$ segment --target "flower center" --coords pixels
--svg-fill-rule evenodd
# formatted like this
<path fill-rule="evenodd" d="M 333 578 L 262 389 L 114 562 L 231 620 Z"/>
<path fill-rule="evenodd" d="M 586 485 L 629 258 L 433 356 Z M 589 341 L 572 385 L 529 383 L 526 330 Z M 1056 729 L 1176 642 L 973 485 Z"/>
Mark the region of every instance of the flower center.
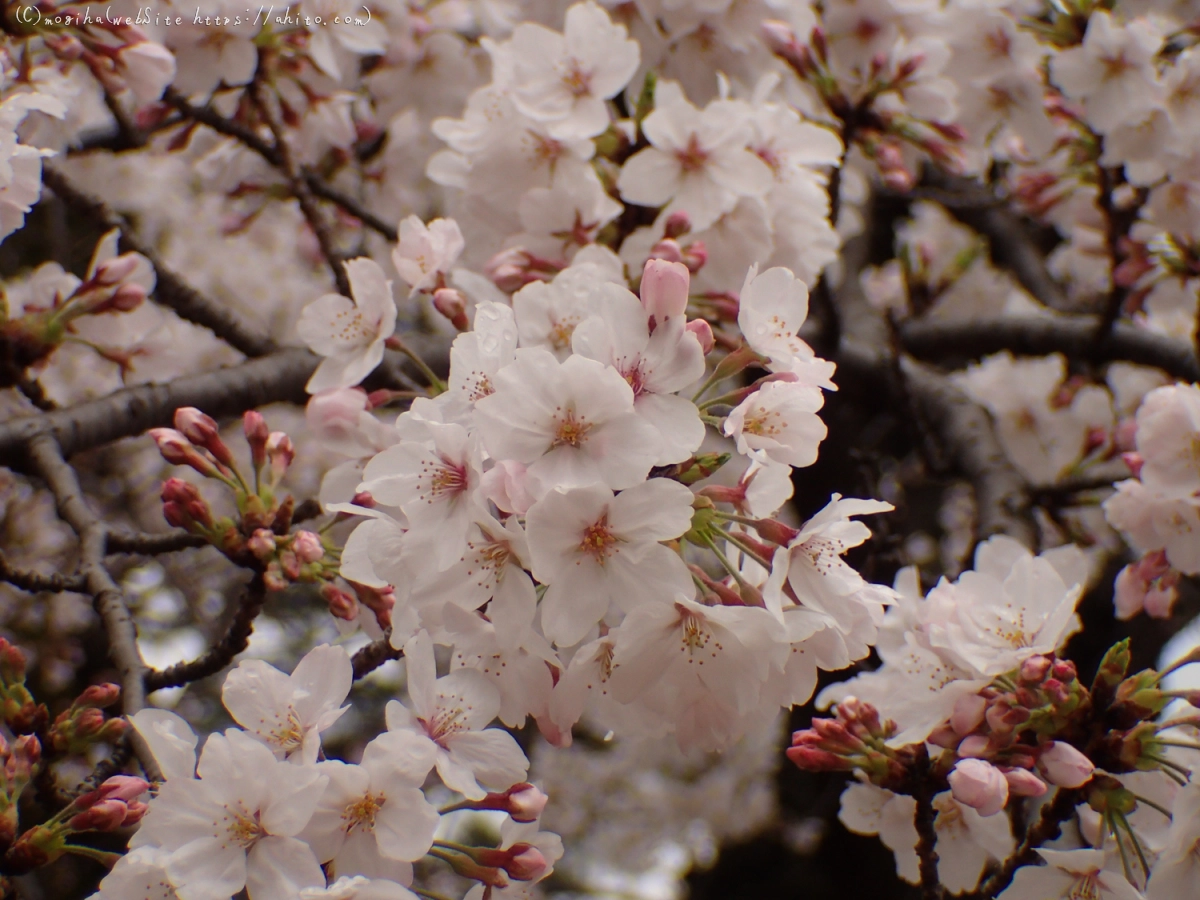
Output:
<path fill-rule="evenodd" d="M 843 548 L 839 542 L 820 535 L 815 535 L 800 545 L 799 551 L 807 556 L 813 568 L 823 575 L 830 574 L 838 562 Z"/>
<path fill-rule="evenodd" d="M 705 661 L 698 657 L 707 652 L 711 658 L 716 658 L 718 652 L 723 649 L 722 643 L 717 641 L 703 618 L 680 604 L 675 604 L 680 617 L 680 652 L 688 654 L 688 665 L 695 663 L 701 667 Z"/>
<path fill-rule="evenodd" d="M 429 721 L 421 720 L 429 737 L 441 746 L 445 747 L 444 740 L 456 733 L 470 730 L 469 725 L 465 720 L 467 713 L 473 708 L 464 705 L 461 697 L 449 697 L 445 695 L 438 695 L 438 703 Z M 450 704 L 445 704 L 449 700 L 454 702 Z"/>
<path fill-rule="evenodd" d="M 577 418 L 575 412 L 572 410 L 563 415 L 560 410 L 556 422 L 556 426 L 552 448 L 563 446 L 569 446 L 575 448 L 581 447 L 586 441 L 592 425 L 582 417 Z"/>
<path fill-rule="evenodd" d="M 745 417 L 742 432 L 762 437 L 772 437 L 783 432 L 781 412 L 777 411 L 769 411 L 759 407 Z"/>
<path fill-rule="evenodd" d="M 570 58 L 567 63 L 567 70 L 563 75 L 561 80 L 563 85 L 573 97 L 583 97 L 590 94 L 591 73 L 583 68 L 580 62 L 574 58 Z"/>
<path fill-rule="evenodd" d="M 1109 80 L 1117 78 L 1133 67 L 1125 57 L 1123 52 L 1114 57 L 1101 57 L 1100 61 L 1104 68 L 1103 80 Z"/>
<path fill-rule="evenodd" d="M 333 327 L 335 338 L 342 342 L 354 344 L 362 343 L 371 339 L 375 331 L 359 309 L 339 311 L 334 318 Z"/>
<path fill-rule="evenodd" d="M 1078 877 L 1066 896 L 1066 900 L 1100 900 L 1101 890 L 1095 872 Z"/>
<path fill-rule="evenodd" d="M 269 743 L 275 748 L 285 753 L 289 753 L 299 748 L 303 741 L 303 727 L 297 714 L 293 708 L 289 706 L 286 720 L 281 722 L 267 737 Z"/>
<path fill-rule="evenodd" d="M 551 326 L 548 337 L 553 348 L 557 351 L 565 350 L 570 348 L 573 333 L 578 323 L 578 319 L 568 318 L 553 320 Z"/>
<path fill-rule="evenodd" d="M 356 828 L 360 828 L 365 831 L 373 830 L 376 816 L 386 800 L 386 795 L 382 793 L 373 795 L 368 792 L 354 802 L 348 805 L 342 813 L 343 830 L 348 834 Z"/>
<path fill-rule="evenodd" d="M 696 172 L 704 168 L 710 154 L 701 145 L 697 135 L 692 134 L 686 147 L 675 152 L 676 157 L 684 173 Z"/>
<path fill-rule="evenodd" d="M 469 477 L 466 466 L 441 457 L 437 462 L 423 466 L 422 475 L 428 479 L 429 484 L 428 491 L 424 498 L 428 505 L 447 496 L 451 499 L 467 490 Z"/>
<path fill-rule="evenodd" d="M 228 822 L 226 831 L 229 840 L 238 847 L 248 850 L 261 838 L 268 834 L 259 821 L 259 816 L 257 811 L 252 815 L 243 811 L 233 812 L 231 809 L 232 819 L 228 816 L 224 820 Z"/>
<path fill-rule="evenodd" d="M 609 557 L 618 553 L 619 549 L 616 545 L 623 541 L 610 531 L 607 520 L 607 512 L 601 518 L 584 530 L 579 546 L 579 551 L 583 554 L 591 556 L 598 564 L 603 565 Z"/>

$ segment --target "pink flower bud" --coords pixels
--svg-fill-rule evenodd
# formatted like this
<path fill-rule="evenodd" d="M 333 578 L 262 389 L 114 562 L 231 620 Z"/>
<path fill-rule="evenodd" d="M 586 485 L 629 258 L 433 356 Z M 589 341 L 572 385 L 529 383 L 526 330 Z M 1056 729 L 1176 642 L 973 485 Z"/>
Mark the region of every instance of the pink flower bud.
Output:
<path fill-rule="evenodd" d="M 700 270 L 706 263 L 708 258 L 708 253 L 704 241 L 696 241 L 684 248 L 681 261 L 693 275 Z"/>
<path fill-rule="evenodd" d="M 243 431 L 251 450 L 252 460 L 256 470 L 266 463 L 266 443 L 269 436 L 269 430 L 264 417 L 256 411 L 250 410 L 243 415 Z"/>
<path fill-rule="evenodd" d="M 757 519 L 753 526 L 756 531 L 762 539 L 781 546 L 788 546 L 800 534 L 798 530 L 775 519 Z"/>
<path fill-rule="evenodd" d="M 672 262 L 681 262 L 683 258 L 683 253 L 682 249 L 677 241 L 671 238 L 667 238 L 660 241 L 653 245 L 649 252 L 649 258 Z"/>
<path fill-rule="evenodd" d="M 989 751 L 989 740 L 986 736 L 980 735 L 972 735 L 965 738 L 958 744 L 957 751 L 958 756 L 965 758 L 980 758 L 986 756 Z"/>
<path fill-rule="evenodd" d="M 958 762 L 947 778 L 954 797 L 959 802 L 976 809 L 983 816 L 991 816 L 1001 811 L 1007 802 L 1009 793 L 1009 784 L 1004 775 L 993 765 L 985 761 L 977 759 L 965 759 Z"/>
<path fill-rule="evenodd" d="M 694 335 L 700 344 L 705 355 L 711 352 L 715 345 L 715 339 L 711 325 L 705 319 L 695 319 L 688 322 L 686 326 L 686 330 Z"/>
<path fill-rule="evenodd" d="M 1073 746 L 1064 742 L 1054 741 L 1038 757 L 1038 767 L 1045 778 L 1051 783 L 1061 787 L 1076 788 L 1081 786 L 1091 779 L 1095 765 L 1081 752 Z"/>
<path fill-rule="evenodd" d="M 358 614 L 358 601 L 353 595 L 331 583 L 324 583 L 320 590 L 320 594 L 327 604 L 330 612 L 334 617 L 348 621 L 356 621 Z"/>
<path fill-rule="evenodd" d="M 1033 684 L 1041 682 L 1052 667 L 1052 660 L 1039 654 L 1024 661 L 1019 669 L 1019 676 L 1022 681 Z"/>
<path fill-rule="evenodd" d="M 316 562 L 324 557 L 325 550 L 318 535 L 310 531 L 303 530 L 296 533 L 293 541 L 292 548 L 298 558 L 304 563 Z"/>
<path fill-rule="evenodd" d="M 98 791 L 103 799 L 115 798 L 127 803 L 135 800 L 149 790 L 150 786 L 148 782 L 140 777 L 124 775 L 115 775 L 107 779 L 99 786 Z"/>
<path fill-rule="evenodd" d="M 518 843 L 509 848 L 508 859 L 502 867 L 513 879 L 524 881 L 535 881 L 545 876 L 549 870 L 550 866 L 542 853 L 534 846 L 524 843 Z"/>
<path fill-rule="evenodd" d="M 538 820 L 544 809 L 548 800 L 547 795 L 535 786 L 527 782 L 509 789 L 508 796 L 509 804 L 507 810 L 514 821 L 521 823 L 530 823 Z"/>
<path fill-rule="evenodd" d="M 466 298 L 457 290 L 453 288 L 440 288 L 433 293 L 433 307 L 453 324 L 460 333 L 469 330 L 470 326 L 466 313 Z"/>
<path fill-rule="evenodd" d="M 208 442 L 219 437 L 219 432 L 217 424 L 213 419 L 194 407 L 183 407 L 176 410 L 174 417 L 174 427 L 192 443 L 199 446 L 206 446 Z"/>
<path fill-rule="evenodd" d="M 147 297 L 147 291 L 142 285 L 132 282 L 121 285 L 112 296 L 110 304 L 113 309 L 120 312 L 131 312 L 140 307 Z"/>
<path fill-rule="evenodd" d="M 1045 782 L 1031 771 L 1021 768 L 1013 768 L 1003 772 L 1009 786 L 1010 794 L 1020 796 L 1039 797 L 1046 793 L 1048 788 Z"/>
<path fill-rule="evenodd" d="M 218 475 L 218 470 L 211 460 L 199 453 L 183 434 L 173 428 L 151 428 L 148 433 L 155 442 L 160 453 L 166 461 L 175 465 L 188 465 L 207 477 Z"/>
<path fill-rule="evenodd" d="M 274 556 L 276 549 L 276 539 L 273 532 L 265 528 L 258 528 L 246 541 L 246 548 L 258 559 L 264 561 Z"/>
<path fill-rule="evenodd" d="M 968 735 L 976 729 L 983 721 L 987 706 L 987 700 L 980 695 L 976 694 L 958 698 L 956 702 L 949 722 L 956 733 L 960 735 Z"/>
<path fill-rule="evenodd" d="M 1143 456 L 1139 453 L 1135 452 L 1127 452 L 1120 455 L 1134 477 L 1139 477 L 1145 461 Z"/>
<path fill-rule="evenodd" d="M 130 252 L 103 261 L 98 264 L 92 278 L 95 283 L 107 286 L 114 286 L 119 284 L 131 275 L 138 266 L 138 257 Z"/>
<path fill-rule="evenodd" d="M 113 831 L 121 827 L 129 811 L 127 804 L 119 799 L 108 799 L 99 802 L 70 818 L 67 823 L 68 828 L 76 832 L 89 831 Z"/>
<path fill-rule="evenodd" d="M 1136 450 L 1136 437 L 1137 429 L 1136 418 L 1127 418 L 1120 421 L 1114 429 L 1112 437 L 1114 449 L 1121 452 L 1131 452 Z"/>
<path fill-rule="evenodd" d="M 277 483 L 284 475 L 294 459 L 295 455 L 295 450 L 289 436 L 282 432 L 271 432 L 266 443 L 266 452 L 270 462 L 271 474 L 273 483 Z"/>
<path fill-rule="evenodd" d="M 664 238 L 676 239 L 690 232 L 692 227 L 689 215 L 683 211 L 676 211 L 666 218 L 664 225 Z"/>
<path fill-rule="evenodd" d="M 117 702 L 120 696 L 120 687 L 112 682 L 88 686 L 73 702 L 73 706 L 80 707 L 86 707 L 105 708 Z"/>
<path fill-rule="evenodd" d="M 671 317 L 684 315 L 687 308 L 690 284 L 690 274 L 687 267 L 678 262 L 671 262 L 660 259 L 650 259 L 645 264 L 640 288 L 641 300 L 648 314 L 660 323 Z"/>

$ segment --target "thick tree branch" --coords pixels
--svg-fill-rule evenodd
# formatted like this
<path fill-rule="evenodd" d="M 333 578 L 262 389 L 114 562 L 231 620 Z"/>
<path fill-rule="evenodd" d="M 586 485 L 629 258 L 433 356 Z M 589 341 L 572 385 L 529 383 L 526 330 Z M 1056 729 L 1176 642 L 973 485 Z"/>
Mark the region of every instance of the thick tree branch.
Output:
<path fill-rule="evenodd" d="M 80 541 L 80 573 L 86 581 L 87 591 L 93 595 L 95 607 L 101 618 L 108 641 L 110 654 L 120 674 L 122 712 L 128 717 L 146 706 L 142 680 L 147 669 L 137 644 L 136 628 L 121 591 L 102 563 L 107 535 L 106 526 L 87 504 L 74 471 L 65 460 L 61 449 L 52 436 L 41 433 L 30 442 L 30 456 L 39 474 L 43 478 L 55 499 L 59 514 L 75 531 Z M 147 745 L 136 732 L 130 732 L 131 745 L 149 779 L 157 781 L 163 777 Z"/>
<path fill-rule="evenodd" d="M 140 434 L 149 428 L 170 425 L 176 408 L 192 405 L 215 417 L 234 415 L 268 403 L 284 401 L 303 403 L 306 398 L 304 386 L 320 359 L 306 350 L 286 350 L 238 365 L 198 375 L 184 376 L 162 385 L 144 385 L 120 390 L 101 398 L 49 413 L 16 418 L 0 424 L 0 465 L 18 467 L 25 463 L 25 446 L 33 437 L 43 434 L 51 436 L 68 456 L 125 437 Z"/>
<path fill-rule="evenodd" d="M 88 589 L 86 580 L 83 576 L 58 573 L 47 575 L 15 569 L 10 566 L 2 553 L 0 553 L 0 581 L 6 582 L 27 592 L 58 592 L 69 591 L 79 593 L 86 593 Z"/>
<path fill-rule="evenodd" d="M 948 322 L 928 320 L 910 321 L 898 326 L 899 339 L 905 351 L 922 360 L 970 359 L 1006 350 L 1018 355 L 1037 356 L 1057 352 L 1075 359 L 1093 359 L 1099 361 L 1123 361 L 1159 368 L 1176 378 L 1190 382 L 1200 381 L 1200 364 L 1194 347 L 1188 343 L 1118 321 L 1098 343 L 1096 338 L 1101 320 L 1095 315 L 1019 317 L 994 317 Z"/>
<path fill-rule="evenodd" d="M 129 222 L 98 199 L 79 189 L 56 167 L 45 163 L 43 167 L 43 182 L 66 204 L 78 213 L 89 218 L 104 230 L 119 229 L 121 250 L 140 253 L 150 261 L 156 272 L 155 298 L 185 319 L 206 328 L 244 354 L 251 357 L 263 356 L 275 350 L 274 343 L 268 335 L 245 320 L 231 309 L 201 294 L 163 264 L 153 249 L 139 239 Z"/>
<path fill-rule="evenodd" d="M 147 671 L 144 676 L 145 691 L 150 692 L 165 688 L 182 686 L 217 673 L 230 664 L 235 656 L 247 648 L 253 629 L 254 621 L 262 610 L 266 594 L 261 573 L 256 573 L 246 590 L 237 611 L 226 632 L 216 644 L 197 659 L 177 664 L 161 671 Z"/>

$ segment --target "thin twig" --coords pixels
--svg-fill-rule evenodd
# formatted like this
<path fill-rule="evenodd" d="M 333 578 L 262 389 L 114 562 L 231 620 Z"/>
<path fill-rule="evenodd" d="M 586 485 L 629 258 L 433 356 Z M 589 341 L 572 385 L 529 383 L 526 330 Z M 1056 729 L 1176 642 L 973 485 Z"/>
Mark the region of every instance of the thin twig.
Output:
<path fill-rule="evenodd" d="M 1082 797 L 1083 790 L 1059 788 L 1053 799 L 1044 806 L 1037 821 L 1029 830 L 1014 854 L 1005 861 L 999 870 L 979 884 L 974 892 L 965 896 L 964 900 L 992 900 L 1009 886 L 1018 868 L 1038 862 L 1037 848 L 1058 837 L 1063 823 L 1071 817 Z"/>
<path fill-rule="evenodd" d="M 43 181 L 63 202 L 79 213 L 89 218 L 105 230 L 118 229 L 121 233 L 120 244 L 122 251 L 139 253 L 150 261 L 156 271 L 156 285 L 154 295 L 157 301 L 174 310 L 180 317 L 211 330 L 214 334 L 247 356 L 258 357 L 272 352 L 276 347 L 269 335 L 245 320 L 233 310 L 201 294 L 165 265 L 152 248 L 140 239 L 128 221 L 102 201 L 79 189 L 55 165 L 43 164 Z"/>
<path fill-rule="evenodd" d="M 103 558 L 107 536 L 106 526 L 87 504 L 74 471 L 64 458 L 62 450 L 51 435 L 41 433 L 30 442 L 29 453 L 34 465 L 54 496 L 59 514 L 75 531 L 80 541 L 80 569 L 106 632 L 110 654 L 120 674 L 122 711 L 127 717 L 145 707 L 145 696 L 142 680 L 147 668 L 137 645 L 136 627 L 131 617 L 122 592 L 103 565 Z M 161 773 L 145 741 L 135 732 L 130 732 L 132 747 L 149 779 L 154 781 L 161 780 Z"/>
<path fill-rule="evenodd" d="M 9 583 L 27 592 L 38 592 L 42 591 L 55 592 L 71 591 L 77 593 L 86 593 L 88 589 L 86 579 L 81 575 L 68 575 L 60 573 L 49 575 L 14 569 L 9 565 L 4 555 L 0 552 L 0 580 Z"/>
<path fill-rule="evenodd" d="M 279 164 L 304 217 L 316 237 L 325 258 L 331 270 L 340 294 L 351 297 L 351 288 L 344 264 L 344 257 L 337 248 L 332 232 L 314 197 L 309 185 L 294 157 L 283 124 L 273 103 L 274 97 L 268 95 L 262 83 L 256 79 L 250 86 L 251 95 L 275 138 L 275 149 Z"/>
<path fill-rule="evenodd" d="M 161 671 L 149 671 L 144 674 L 145 691 L 150 692 L 165 688 L 182 686 L 217 673 L 226 667 L 236 656 L 247 648 L 255 620 L 263 608 L 266 593 L 261 573 L 256 573 L 246 590 L 234 617 L 225 633 L 216 644 L 198 658 L 177 664 Z"/>
<path fill-rule="evenodd" d="M 403 654 L 402 650 L 392 647 L 390 640 L 390 634 L 386 634 L 381 638 L 364 646 L 354 653 L 352 659 L 354 680 L 358 680 L 377 669 L 387 661 L 401 658 Z"/>
<path fill-rule="evenodd" d="M 936 824 L 936 812 L 933 806 L 934 787 L 930 775 L 930 765 L 927 753 L 922 745 L 915 767 L 914 777 L 916 789 L 912 795 L 916 802 L 914 823 L 918 836 L 916 847 L 919 863 L 920 886 L 924 900 L 939 900 L 945 895 L 939 881 Z"/>

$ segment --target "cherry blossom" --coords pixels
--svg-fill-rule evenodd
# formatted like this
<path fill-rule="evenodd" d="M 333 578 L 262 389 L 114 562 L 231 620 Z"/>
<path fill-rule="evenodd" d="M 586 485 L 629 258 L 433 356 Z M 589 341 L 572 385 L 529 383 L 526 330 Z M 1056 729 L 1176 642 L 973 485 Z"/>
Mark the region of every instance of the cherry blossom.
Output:
<path fill-rule="evenodd" d="M 439 277 L 444 277 L 451 269 L 464 249 L 464 239 L 457 223 L 452 219 L 435 219 L 427 225 L 415 216 L 409 216 L 399 223 L 399 242 L 392 253 L 392 262 L 402 279 L 410 285 L 410 297 L 434 287 Z"/>
<path fill-rule="evenodd" d="M 356 385 L 382 361 L 385 341 L 394 333 L 396 322 L 396 308 L 390 281 L 385 279 L 382 269 L 370 259 L 360 257 L 345 264 L 354 300 L 336 294 L 328 294 L 306 306 L 297 327 L 298 334 L 312 350 L 324 357 L 306 386 L 310 393 Z"/>
<path fill-rule="evenodd" d="M 349 692 L 352 678 L 352 668 L 348 654 L 340 647 L 320 645 L 306 655 L 289 676 L 259 659 L 242 660 L 227 676 L 222 689 L 222 700 L 235 721 L 274 752 L 277 757 L 310 764 L 316 762 L 320 749 L 320 733 L 332 726 L 349 707 L 340 706 Z"/>
<path fill-rule="evenodd" d="M 1006 900 L 1067 900 L 1074 897 L 1091 895 L 1100 900 L 1138 900 L 1143 896 L 1121 874 L 1105 868 L 1106 854 L 1100 850 L 1085 849 L 1073 850 L 1056 850 L 1038 849 L 1037 853 L 1045 862 L 1046 866 L 1026 866 L 1018 869 L 1012 883 L 1000 896 Z"/>
<path fill-rule="evenodd" d="M 630 613 L 645 604 L 659 603 L 681 591 L 691 593 L 691 578 L 680 556 L 659 542 L 676 538 L 689 528 L 692 516 L 692 493 L 685 486 L 663 479 L 653 479 L 615 494 L 602 485 L 551 491 L 530 509 L 527 517 L 530 552 L 534 577 L 549 586 L 541 603 L 542 623 L 547 637 L 561 646 L 575 645 L 615 606 Z"/>
<path fill-rule="evenodd" d="M 433 763 L 446 786 L 463 794 L 469 799 L 482 799 L 489 789 L 503 789 L 523 780 L 528 768 L 528 761 L 514 739 L 505 730 L 485 728 L 496 716 L 501 705 L 498 692 L 482 673 L 471 669 L 460 669 L 437 679 L 432 643 L 426 633 L 420 632 L 405 645 L 405 656 L 408 661 L 409 692 L 413 705 L 411 710 L 398 701 L 389 702 L 386 709 L 388 731 L 416 734 L 434 751 Z"/>

